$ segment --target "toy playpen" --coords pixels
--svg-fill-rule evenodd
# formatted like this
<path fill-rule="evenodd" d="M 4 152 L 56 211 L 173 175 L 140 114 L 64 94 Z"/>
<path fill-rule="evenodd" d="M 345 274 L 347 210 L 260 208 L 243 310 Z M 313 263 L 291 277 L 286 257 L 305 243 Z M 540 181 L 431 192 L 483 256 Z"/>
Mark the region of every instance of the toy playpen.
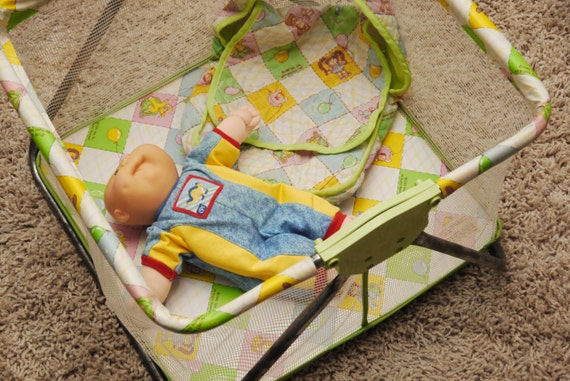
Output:
<path fill-rule="evenodd" d="M 374 326 L 469 261 L 500 268 L 505 262 L 499 250 L 486 251 L 500 235 L 498 202 L 509 157 L 534 140 L 546 127 L 550 112 L 549 94 L 529 65 L 473 2 L 466 0 L 378 0 L 346 2 L 234 0 L 224 9 L 225 0 L 162 2 L 119 0 L 79 2 L 67 1 L 14 0 L 1 2 L 0 81 L 32 137 L 31 161 L 35 175 L 79 249 L 88 259 L 109 305 L 133 338 L 154 377 L 176 380 L 284 379 L 328 351 Z M 217 73 L 240 71 L 255 80 L 279 71 L 281 87 L 295 72 L 315 70 L 301 85 L 317 95 L 320 82 L 333 81 L 312 104 L 289 86 L 286 98 L 296 100 L 281 115 L 303 109 L 315 123 L 344 107 L 355 117 L 377 115 L 372 125 L 374 153 L 359 159 L 343 156 L 341 170 L 359 165 L 361 170 L 340 192 L 324 192 L 324 185 L 341 183 L 339 172 L 325 173 L 327 181 L 306 187 L 340 204 L 342 211 L 358 216 L 354 224 L 324 241 L 315 242 L 315 255 L 247 292 L 205 271 L 188 266 L 176 280 L 165 306 L 153 299 L 138 271 L 145 230 L 117 225 L 106 214 L 102 200 L 104 185 L 123 155 L 142 143 L 160 144 L 180 165 L 187 137 L 198 138 L 206 114 L 215 119 L 226 111 L 222 106 L 244 100 L 259 108 L 266 122 L 270 118 L 253 91 L 242 97 L 246 85 L 224 79 Z M 282 158 L 295 150 L 264 151 L 246 149 L 239 166 L 266 180 L 281 181 L 260 169 L 269 158 L 249 155 L 250 151 Z M 332 45 L 319 52 L 330 40 L 311 42 L 308 50 L 297 49 L 305 34 L 317 26 L 332 31 Z M 237 68 L 253 56 L 252 45 L 261 51 L 262 67 Z M 332 57 L 343 53 L 344 66 L 323 68 L 321 56 Z M 212 96 L 218 103 L 205 99 L 213 92 L 200 81 L 208 77 L 226 92 Z M 297 176 L 293 165 L 272 170 L 290 178 Z M 263 51 L 262 44 L 287 38 L 277 49 Z M 322 164 L 328 161 L 327 152 L 317 152 Z"/>

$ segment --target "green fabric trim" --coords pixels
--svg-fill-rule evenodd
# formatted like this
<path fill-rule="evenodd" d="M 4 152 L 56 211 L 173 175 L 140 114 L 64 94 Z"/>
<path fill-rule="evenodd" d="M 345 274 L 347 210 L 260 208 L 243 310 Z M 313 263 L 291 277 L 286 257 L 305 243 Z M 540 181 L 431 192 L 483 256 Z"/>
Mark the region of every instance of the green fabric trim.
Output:
<path fill-rule="evenodd" d="M 203 130 L 206 124 L 209 115 L 214 115 L 213 106 L 214 108 L 215 94 L 215 88 L 216 90 L 223 72 L 220 68 L 223 68 L 229 56 L 238 42 L 250 31 L 261 12 L 262 8 L 261 2 L 253 1 L 246 6 L 246 10 L 242 11 L 236 16 L 231 19 L 241 21 L 249 12 L 249 15 L 239 29 L 225 45 L 225 48 L 220 56 L 217 67 L 211 82 L 206 102 L 207 111 L 203 115 L 200 125 L 194 130 L 192 138 L 192 145 L 198 145 L 200 141 L 200 134 Z M 223 22 L 219 22 L 222 24 L 222 28 L 228 28 L 230 27 Z M 212 122 L 217 125 L 215 118 L 212 118 Z M 250 4 L 254 6 L 251 9 L 249 6 Z M 222 40 L 219 41 L 223 44 Z"/>
<path fill-rule="evenodd" d="M 497 242 L 500 237 L 502 234 L 503 229 L 503 225 L 502 221 L 500 217 L 497 217 L 495 234 L 494 235 L 490 240 L 490 241 L 485 244 L 480 250 L 481 251 L 485 250 L 490 246 L 496 242 Z"/>
<path fill-rule="evenodd" d="M 479 47 L 484 53 L 487 53 L 487 49 L 484 43 L 476 34 L 473 30 L 473 29 L 466 25 L 462 26 L 463 29 Z"/>
<path fill-rule="evenodd" d="M 362 159 L 350 179 L 336 186 L 321 190 L 312 190 L 313 193 L 321 197 L 329 197 L 351 188 L 357 181 L 362 172 L 376 140 L 383 141 L 391 124 L 382 124 L 386 103 L 388 98 L 390 85 L 392 80 L 392 74 L 388 65 L 386 58 L 376 43 L 368 33 L 367 29 L 368 19 L 365 23 L 364 34 L 368 38 L 380 61 L 385 70 L 385 84 L 381 94 L 381 98 L 378 105 L 384 105 L 373 112 L 379 115 L 370 118 L 369 125 L 374 121 L 374 128 L 365 151 Z"/>
<path fill-rule="evenodd" d="M 364 1 L 360 0 L 353 1 L 367 18 L 363 25 L 363 31 L 379 59 L 385 72 L 385 83 L 377 108 L 373 113 L 364 129 L 344 145 L 335 147 L 327 147 L 312 143 L 282 144 L 266 142 L 250 137 L 243 142 L 259 148 L 274 150 L 296 151 L 301 150 L 315 152 L 321 154 L 335 154 L 350 151 L 368 141 L 363 158 L 368 158 L 377 138 L 381 143 L 386 135 L 391 123 L 382 123 L 385 117 L 384 112 L 389 94 L 401 94 L 407 90 L 411 82 L 411 77 L 407 61 L 399 45 L 393 37 Z M 206 103 L 207 111 L 203 114 L 200 124 L 194 131 L 192 137 L 192 144 L 197 145 L 200 141 L 200 136 L 208 120 L 208 116 L 216 126 L 218 122 L 214 117 L 215 95 L 222 77 L 227 60 L 237 43 L 250 31 L 257 19 L 262 9 L 262 1 L 253 0 L 248 2 L 241 12 L 222 21 L 215 27 L 219 42 L 225 47 L 220 55 L 217 67 L 212 80 Z M 362 159 L 349 180 L 335 186 L 320 190 L 311 190 L 315 194 L 322 197 L 337 195 L 355 185 L 363 170 L 367 159 Z"/>
<path fill-rule="evenodd" d="M 365 0 L 353 0 L 356 6 L 361 10 L 375 30 L 380 36 L 379 40 L 383 41 L 385 45 L 385 55 L 387 56 L 388 66 L 393 76 L 390 91 L 391 95 L 400 95 L 406 92 L 411 83 L 411 74 L 407 60 L 399 44 L 395 41 L 393 36 L 386 28 L 382 22 L 372 11 L 367 5 Z M 371 40 L 378 40 L 375 38 L 368 38 Z M 368 30 L 365 32 L 371 34 Z"/>
<path fill-rule="evenodd" d="M 431 137 L 427 132 L 423 125 L 405 105 L 402 101 L 398 102 L 399 107 L 405 115 L 408 120 L 419 130 L 422 136 L 428 143 L 430 147 L 442 162 L 451 170 L 455 169 L 457 166 L 453 165 L 448 157 L 444 154 Z"/>
<path fill-rule="evenodd" d="M 243 26 L 242 21 L 247 23 L 248 19 L 246 19 L 253 7 L 260 3 L 256 0 L 250 0 L 245 6 L 242 11 L 237 14 L 228 17 L 220 21 L 215 27 L 215 33 L 218 38 L 223 45 L 227 45 L 233 38 L 237 34 L 238 34 Z"/>
<path fill-rule="evenodd" d="M 228 58 L 235 46 L 249 31 L 255 22 L 261 10 L 261 2 L 249 2 L 243 12 L 224 21 L 220 22 L 218 35 L 223 32 L 220 30 L 229 28 L 231 23 L 241 22 L 246 12 L 253 7 L 251 14 L 241 27 L 225 45 L 225 49 L 219 60 L 218 66 L 211 84 L 211 90 L 208 95 L 207 102 L 207 115 L 204 115 L 199 128 L 194 131 L 193 143 L 198 144 L 200 135 L 206 123 L 208 115 L 214 115 L 213 110 L 216 92 L 223 73 L 220 69 L 225 67 Z M 342 146 L 334 147 L 327 147 L 317 144 L 312 143 L 282 144 L 266 142 L 251 137 L 245 140 L 245 143 L 261 148 L 273 150 L 284 150 L 293 151 L 302 150 L 315 152 L 325 154 L 333 154 L 347 151 L 357 147 L 369 139 L 378 125 L 377 121 L 381 118 L 381 112 L 374 112 L 365 129 L 360 132 L 357 136 Z M 393 66 L 389 64 L 387 60 L 382 60 L 383 56 L 379 47 L 369 33 L 366 33 L 380 59 L 386 71 Z M 376 109 L 384 110 L 385 105 L 385 99 L 387 98 L 383 96 Z M 386 30 L 385 33 L 380 33 L 381 38 L 386 34 L 391 36 Z M 385 29 L 381 23 L 375 23 L 383 29 Z M 211 118 L 214 124 L 218 124 L 215 118 Z M 390 87 L 385 87 L 385 90 L 392 91 Z M 223 42 L 223 38 L 220 34 L 220 38 Z M 232 30 L 237 29 L 232 26 Z"/>
<path fill-rule="evenodd" d="M 264 141 L 249 137 L 243 142 L 259 148 L 263 148 L 278 151 L 309 151 L 324 154 L 335 154 L 349 151 L 359 146 L 371 138 L 378 123 L 377 122 L 381 119 L 382 111 L 378 105 L 378 108 L 373 112 L 367 125 L 358 134 L 343 145 L 334 147 L 329 147 L 318 144 L 306 142 L 302 143 L 287 144 L 273 143 Z"/>
<path fill-rule="evenodd" d="M 17 10 L 12 13 L 9 19 L 8 24 L 6 29 L 9 32 L 19 24 L 29 18 L 38 13 L 38 11 L 33 9 L 25 9 L 27 10 L 23 10 L 19 11 Z"/>
<path fill-rule="evenodd" d="M 381 98 L 378 104 L 383 106 L 374 111 L 375 116 L 370 118 L 369 123 L 369 127 L 374 122 L 374 128 L 368 142 L 367 146 L 362 159 L 350 179 L 336 186 L 321 190 L 312 190 L 311 192 L 320 197 L 329 197 L 340 193 L 352 187 L 357 181 L 362 172 L 376 140 L 383 141 L 387 133 L 390 125 L 381 123 L 384 115 L 384 110 L 387 100 L 392 77 L 390 69 L 386 62 L 386 58 L 382 53 L 377 44 L 371 38 L 367 32 L 367 28 L 363 28 L 365 35 L 371 43 L 382 65 L 385 69 L 385 84 L 381 94 Z M 369 22 L 365 21 L 365 26 Z"/>
<path fill-rule="evenodd" d="M 243 12 L 219 23 L 220 34 L 222 29 L 230 28 L 230 23 L 241 22 L 251 8 L 251 15 L 242 23 L 240 28 L 225 45 L 225 49 L 221 56 L 211 84 L 207 99 L 207 114 L 203 115 L 200 126 L 194 130 L 192 141 L 195 146 L 200 142 L 200 135 L 204 128 L 209 116 L 214 115 L 215 95 L 223 73 L 221 69 L 225 67 L 227 60 L 237 43 L 250 31 L 258 17 L 262 7 L 262 3 L 258 1 L 253 1 L 248 3 Z M 381 100 L 366 126 L 358 135 L 342 146 L 328 147 L 308 142 L 292 144 L 283 144 L 266 142 L 250 137 L 244 141 L 248 144 L 260 148 L 275 150 L 297 151 L 301 150 L 314 152 L 322 154 L 334 154 L 348 151 L 357 147 L 373 137 L 375 129 L 381 124 L 377 123 L 381 120 L 383 110 L 386 106 L 387 94 L 394 92 L 393 86 L 385 86 Z M 388 51 L 397 50 L 402 58 L 408 73 L 406 60 L 401 50 L 390 34 L 367 6 L 360 6 L 368 9 L 367 17 L 373 16 L 372 24 L 376 29 L 380 27 L 379 37 L 373 36 L 368 30 L 364 31 L 387 73 L 394 68 L 401 72 L 401 63 L 391 64 L 385 57 L 377 40 L 384 42 L 386 35 L 391 41 L 387 43 L 392 47 Z M 211 117 L 212 122 L 217 126 L 217 121 Z M 365 25 L 370 25 L 370 20 L 366 20 Z M 366 148 L 369 154 L 372 146 Z M 391 79 L 385 82 L 391 84 Z M 354 183 L 356 179 L 348 181 Z M 232 26 L 232 30 L 237 29 Z M 407 85 L 410 79 L 409 75 Z"/>

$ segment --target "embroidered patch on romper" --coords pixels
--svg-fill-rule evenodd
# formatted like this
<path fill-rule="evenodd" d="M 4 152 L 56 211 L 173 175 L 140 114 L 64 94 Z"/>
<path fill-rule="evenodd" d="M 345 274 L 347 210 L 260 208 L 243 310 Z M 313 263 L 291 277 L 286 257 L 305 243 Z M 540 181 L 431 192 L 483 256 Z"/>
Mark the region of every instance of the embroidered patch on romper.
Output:
<path fill-rule="evenodd" d="M 204 178 L 191 175 L 189 175 L 179 193 L 173 205 L 173 210 L 191 215 L 198 218 L 206 218 L 214 204 L 215 200 L 222 189 L 223 185 Z"/>

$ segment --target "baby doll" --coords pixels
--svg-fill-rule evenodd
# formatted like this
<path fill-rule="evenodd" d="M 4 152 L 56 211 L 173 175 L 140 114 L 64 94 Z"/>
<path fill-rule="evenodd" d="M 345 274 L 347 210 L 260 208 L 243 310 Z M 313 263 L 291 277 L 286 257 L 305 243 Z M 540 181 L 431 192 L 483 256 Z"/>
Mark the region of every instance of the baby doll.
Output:
<path fill-rule="evenodd" d="M 203 269 L 223 276 L 245 290 L 278 273 L 314 253 L 314 239 L 327 238 L 349 220 L 337 207 L 310 193 L 284 184 L 271 184 L 235 170 L 240 151 L 240 145 L 257 125 L 260 119 L 259 113 L 248 105 L 234 111 L 211 132 L 205 135 L 204 139 L 187 157 L 180 176 L 171 157 L 155 145 L 141 145 L 123 159 L 107 184 L 104 197 L 107 210 L 120 223 L 132 225 L 149 225 L 147 241 L 142 258 L 142 275 L 154 294 L 162 301 L 167 297 L 172 281 L 180 271 L 184 260 Z"/>

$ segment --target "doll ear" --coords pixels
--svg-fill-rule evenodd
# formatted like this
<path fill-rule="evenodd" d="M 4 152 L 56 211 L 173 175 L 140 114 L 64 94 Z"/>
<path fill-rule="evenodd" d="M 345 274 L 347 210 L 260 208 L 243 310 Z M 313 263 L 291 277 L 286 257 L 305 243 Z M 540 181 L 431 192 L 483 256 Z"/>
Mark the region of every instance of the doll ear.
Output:
<path fill-rule="evenodd" d="M 111 214 L 118 222 L 122 223 L 126 223 L 129 221 L 130 217 L 129 213 L 126 212 L 120 209 L 115 209 Z"/>

